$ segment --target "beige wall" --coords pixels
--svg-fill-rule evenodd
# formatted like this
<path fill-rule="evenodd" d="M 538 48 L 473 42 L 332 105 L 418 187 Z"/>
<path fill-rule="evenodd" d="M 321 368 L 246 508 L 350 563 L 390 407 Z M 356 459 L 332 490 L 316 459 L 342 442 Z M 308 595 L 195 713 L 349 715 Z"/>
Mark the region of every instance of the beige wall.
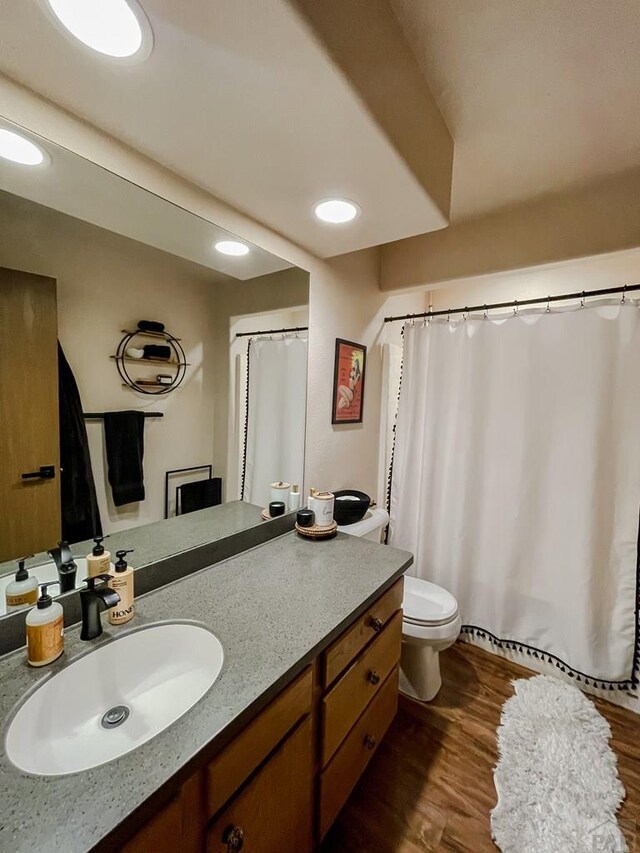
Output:
<path fill-rule="evenodd" d="M 575 191 L 543 197 L 513 208 L 500 210 L 480 218 L 454 223 L 447 229 L 388 244 L 382 248 L 381 269 L 381 287 L 385 290 L 421 285 L 435 285 L 458 279 L 503 272 L 625 250 L 640 246 L 640 168 Z"/>
<path fill-rule="evenodd" d="M 380 435 L 381 383 L 381 346 L 388 332 L 382 320 L 388 314 L 425 310 L 425 293 L 416 293 L 391 297 L 378 289 L 379 249 L 371 249 L 332 259 L 327 264 L 323 276 L 312 280 L 310 296 L 309 395 L 307 426 L 307 452 L 305 468 L 306 487 L 312 486 L 323 489 L 357 488 L 382 501 L 384 496 L 378 494 L 378 456 Z M 363 424 L 331 425 L 331 419 L 335 342 L 338 337 L 364 344 L 368 347 L 365 382 Z"/>
<path fill-rule="evenodd" d="M 145 421 L 145 501 L 116 509 L 107 480 L 103 422 L 86 422 L 100 511 L 105 533 L 158 520 L 164 516 L 164 471 L 211 461 L 214 418 L 213 390 L 217 364 L 210 331 L 212 288 L 209 272 L 196 265 L 35 204 L 4 193 L 0 195 L 0 265 L 54 277 L 57 281 L 59 338 L 78 384 L 85 412 L 128 409 L 164 412 L 164 418 Z M 163 397 L 145 397 L 123 387 L 112 358 L 124 328 L 134 328 L 139 318 L 163 321 L 171 332 L 181 338 L 191 365 L 180 388 Z"/>
<path fill-rule="evenodd" d="M 461 280 L 430 292 L 430 298 L 434 311 L 470 305 L 536 298 L 597 289 L 621 286 L 640 282 L 640 248 L 626 251 L 582 258 L 558 264 L 553 264 L 488 276 L 483 276 Z"/>

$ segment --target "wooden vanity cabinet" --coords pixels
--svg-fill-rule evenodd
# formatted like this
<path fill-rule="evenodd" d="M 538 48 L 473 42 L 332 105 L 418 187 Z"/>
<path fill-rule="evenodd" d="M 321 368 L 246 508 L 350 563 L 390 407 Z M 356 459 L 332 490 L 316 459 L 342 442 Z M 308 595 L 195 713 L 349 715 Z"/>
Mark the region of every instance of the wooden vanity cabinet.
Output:
<path fill-rule="evenodd" d="M 154 853 L 225 853 L 242 849 L 248 853 L 281 853 L 286 850 L 308 853 L 318 846 L 365 769 L 397 711 L 402 618 L 401 613 L 403 582 L 401 578 L 289 685 L 208 764 L 189 779 L 172 800 L 121 849 L 127 853 L 142 853 L 153 849 Z"/>

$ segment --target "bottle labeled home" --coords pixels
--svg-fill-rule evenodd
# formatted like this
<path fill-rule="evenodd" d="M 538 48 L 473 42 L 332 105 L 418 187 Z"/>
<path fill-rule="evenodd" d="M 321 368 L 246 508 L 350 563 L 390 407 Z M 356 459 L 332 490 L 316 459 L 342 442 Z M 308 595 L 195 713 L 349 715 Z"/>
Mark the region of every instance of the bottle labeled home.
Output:
<path fill-rule="evenodd" d="M 116 554 L 117 560 L 110 574 L 112 579 L 110 587 L 120 595 L 120 600 L 116 606 L 109 610 L 108 618 L 110 624 L 115 625 L 125 624 L 133 618 L 134 612 L 134 571 L 123 558 L 133 550 L 118 550 Z"/>

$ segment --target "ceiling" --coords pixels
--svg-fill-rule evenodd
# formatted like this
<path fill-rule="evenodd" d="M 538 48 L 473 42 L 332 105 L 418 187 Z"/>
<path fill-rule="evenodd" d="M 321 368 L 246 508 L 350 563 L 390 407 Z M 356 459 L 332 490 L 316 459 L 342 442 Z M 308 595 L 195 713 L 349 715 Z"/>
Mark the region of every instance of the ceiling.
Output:
<path fill-rule="evenodd" d="M 0 157 L 0 189 L 143 243 L 235 278 L 245 280 L 290 267 L 286 261 L 254 245 L 249 254 L 241 257 L 224 256 L 212 248 L 217 241 L 234 239 L 234 235 L 191 213 L 143 189 L 81 157 L 8 122 L 0 119 L 0 127 L 20 132 L 30 138 L 45 151 L 49 161 L 46 165 L 35 167 L 17 165 Z"/>
<path fill-rule="evenodd" d="M 635 0 L 453 0 L 389 0 L 455 141 L 451 221 L 458 221 L 552 192 L 572 188 L 640 164 L 640 4 Z"/>
<path fill-rule="evenodd" d="M 53 25 L 43 10 L 43 3 L 3 0 L 0 36 L 0 71 L 43 95 L 320 256 L 330 256 L 445 227 L 445 217 L 349 83 L 290 3 L 280 0 L 188 0 L 141 0 L 155 35 L 152 55 L 140 64 L 117 64 L 85 49 Z M 347 227 L 320 224 L 311 213 L 314 202 L 336 195 L 352 199 L 362 207 L 361 217 Z"/>

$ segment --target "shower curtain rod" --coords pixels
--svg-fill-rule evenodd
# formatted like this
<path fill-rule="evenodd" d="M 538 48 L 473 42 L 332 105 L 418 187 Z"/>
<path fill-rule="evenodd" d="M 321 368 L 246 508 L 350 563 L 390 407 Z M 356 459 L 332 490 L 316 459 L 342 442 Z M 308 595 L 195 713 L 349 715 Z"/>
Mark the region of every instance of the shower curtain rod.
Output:
<path fill-rule="evenodd" d="M 287 333 L 291 332 L 308 331 L 308 327 L 289 327 L 291 328 L 286 328 L 267 330 L 248 332 L 244 332 L 236 333 L 235 337 L 254 336 Z"/>
<path fill-rule="evenodd" d="M 517 309 L 521 307 L 567 300 L 584 299 L 588 297 L 602 296 L 620 293 L 624 294 L 628 292 L 640 290 L 640 284 L 636 284 L 617 287 L 570 293 L 542 298 L 537 298 L 461 307 L 453 309 L 445 309 L 434 311 L 430 310 L 426 312 L 387 317 L 383 318 L 385 323 L 421 318 L 427 318 L 455 314 L 494 310 L 504 308 L 512 308 Z"/>

